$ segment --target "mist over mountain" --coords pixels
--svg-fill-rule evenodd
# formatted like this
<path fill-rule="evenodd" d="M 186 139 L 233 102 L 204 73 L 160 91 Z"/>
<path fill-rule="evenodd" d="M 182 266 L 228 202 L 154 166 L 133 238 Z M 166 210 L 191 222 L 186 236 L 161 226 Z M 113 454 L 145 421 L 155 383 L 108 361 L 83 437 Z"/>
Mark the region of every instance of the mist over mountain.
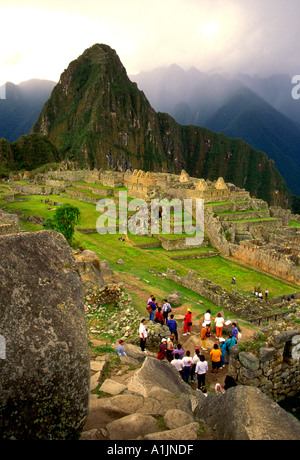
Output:
<path fill-rule="evenodd" d="M 52 90 L 56 83 L 48 80 L 30 79 L 32 80 L 25 81 L 17 85 L 9 82 L 5 84 L 5 99 L 0 99 L 0 138 L 2 137 L 11 142 L 18 140 L 20 136 L 24 135 L 29 133 L 33 125 L 37 119 L 42 108 L 47 99 L 49 98 Z"/>
<path fill-rule="evenodd" d="M 155 111 L 144 94 L 129 78 L 116 52 L 107 45 L 95 44 L 70 64 L 62 74 L 49 99 L 45 104 L 31 132 L 45 135 L 57 148 L 62 158 L 66 158 L 76 162 L 82 168 L 112 169 L 122 171 L 140 169 L 147 171 L 154 171 L 180 173 L 183 168 L 192 176 L 215 180 L 222 176 L 225 181 L 247 189 L 252 195 L 286 207 L 291 205 L 291 194 L 284 180 L 268 156 L 239 139 L 233 139 L 204 128 L 179 124 L 168 114 Z M 173 95 L 177 92 L 170 82 L 168 86 L 168 92 Z M 183 75 L 182 70 L 176 67 L 177 75 Z"/>
<path fill-rule="evenodd" d="M 238 73 L 234 78 L 217 74 L 206 74 L 194 68 L 186 71 L 175 65 L 165 69 L 157 69 L 152 72 L 143 72 L 130 78 L 137 83 L 139 88 L 144 91 L 150 102 L 156 110 L 167 112 L 178 122 L 184 125 L 192 125 L 201 126 L 225 134 L 230 137 L 241 139 L 265 153 L 274 160 L 276 166 L 286 180 L 288 185 L 294 194 L 300 195 L 300 184 L 298 179 L 300 170 L 300 102 L 293 99 L 291 95 L 292 86 L 291 79 L 288 75 L 275 75 L 268 78 L 252 77 Z"/>

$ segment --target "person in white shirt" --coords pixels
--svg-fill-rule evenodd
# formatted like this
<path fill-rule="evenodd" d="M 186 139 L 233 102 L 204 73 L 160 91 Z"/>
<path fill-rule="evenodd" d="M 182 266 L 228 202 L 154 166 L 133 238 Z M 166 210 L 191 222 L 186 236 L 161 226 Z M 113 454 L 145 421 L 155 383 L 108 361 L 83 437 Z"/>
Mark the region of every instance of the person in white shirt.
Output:
<path fill-rule="evenodd" d="M 192 359 L 190 356 L 190 351 L 186 351 L 186 356 L 184 356 L 182 360 L 183 366 L 183 378 L 186 383 L 188 383 L 189 379 L 190 372 L 192 363 Z"/>
<path fill-rule="evenodd" d="M 164 299 L 164 302 L 162 308 L 164 318 L 165 322 L 165 324 L 167 324 L 168 318 L 168 313 L 172 311 L 171 305 L 168 303 L 166 299 Z"/>
<path fill-rule="evenodd" d="M 211 321 L 215 319 L 213 318 L 212 317 L 211 312 L 209 308 L 204 315 L 203 320 L 204 324 L 205 323 L 208 330 L 209 335 L 208 336 L 210 335 L 211 331 Z"/>
<path fill-rule="evenodd" d="M 222 313 L 218 313 L 215 319 L 216 327 L 216 336 L 218 341 L 222 336 L 222 333 L 224 322 L 225 321 L 221 314 Z"/>
<path fill-rule="evenodd" d="M 199 360 L 200 356 L 200 348 L 198 347 L 195 348 L 195 353 L 192 359 L 191 370 L 191 382 L 195 382 L 194 381 L 195 370 L 196 364 Z"/>
<path fill-rule="evenodd" d="M 171 363 L 179 372 L 183 378 L 183 372 L 182 374 L 183 368 L 182 358 L 181 360 L 180 357 L 180 356 L 177 352 L 175 355 L 175 359 L 172 360 Z"/>
<path fill-rule="evenodd" d="M 195 373 L 197 374 L 197 378 L 198 386 L 197 390 L 201 391 L 200 389 L 205 386 L 205 377 L 208 370 L 208 364 L 206 360 L 204 355 L 200 355 L 199 360 L 196 364 Z"/>
<path fill-rule="evenodd" d="M 145 325 L 147 320 L 143 319 L 140 324 L 139 331 L 140 343 L 140 347 L 143 352 L 146 352 L 145 348 L 147 335 L 147 329 Z"/>

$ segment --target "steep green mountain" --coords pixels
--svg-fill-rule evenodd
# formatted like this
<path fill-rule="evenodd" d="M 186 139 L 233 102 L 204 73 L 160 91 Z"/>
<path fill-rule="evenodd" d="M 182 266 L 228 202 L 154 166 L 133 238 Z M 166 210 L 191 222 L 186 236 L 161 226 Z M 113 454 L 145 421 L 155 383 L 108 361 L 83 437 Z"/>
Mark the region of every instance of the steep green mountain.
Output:
<path fill-rule="evenodd" d="M 11 83 L 6 83 L 5 88 L 5 99 L 0 99 L 0 138 L 3 137 L 11 142 L 15 141 L 21 136 L 29 133 L 32 127 L 36 121 L 46 101 L 50 96 L 52 90 L 56 83 L 51 81 L 45 80 L 33 79 L 21 83 L 18 85 Z"/>
<path fill-rule="evenodd" d="M 60 162 L 61 157 L 57 149 L 46 136 L 39 134 L 32 133 L 21 137 L 15 142 L 11 143 L 4 138 L 0 138 L 0 177 L 7 176 L 9 171 L 32 170 L 37 168 L 47 163 Z"/>
<path fill-rule="evenodd" d="M 184 169 L 192 176 L 214 180 L 221 176 L 227 181 L 248 189 L 252 195 L 265 199 L 270 203 L 275 202 L 284 206 L 291 205 L 291 195 L 284 180 L 265 153 L 259 152 L 241 140 L 235 140 L 200 127 L 179 125 L 169 114 L 156 113 L 150 105 L 143 92 L 139 91 L 136 84 L 130 81 L 115 51 L 106 45 L 97 44 L 86 50 L 78 59 L 71 63 L 61 76 L 60 80 L 53 90 L 50 98 L 46 103 L 32 131 L 46 136 L 58 149 L 63 158 L 77 161 L 80 167 L 98 168 L 124 170 L 128 168 L 179 173 Z"/>

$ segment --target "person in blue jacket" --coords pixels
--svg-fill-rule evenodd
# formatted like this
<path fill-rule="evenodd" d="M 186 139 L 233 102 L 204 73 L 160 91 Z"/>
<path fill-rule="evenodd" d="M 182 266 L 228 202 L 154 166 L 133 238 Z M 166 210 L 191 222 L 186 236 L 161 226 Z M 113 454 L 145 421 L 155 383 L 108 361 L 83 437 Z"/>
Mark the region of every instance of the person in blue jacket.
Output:
<path fill-rule="evenodd" d="M 224 338 L 220 338 L 219 343 L 219 348 L 220 348 L 222 353 L 221 358 L 221 364 L 220 369 L 221 369 L 225 366 L 225 362 L 226 346 L 226 342 Z"/>
<path fill-rule="evenodd" d="M 226 343 L 225 363 L 226 364 L 228 365 L 229 363 L 230 354 L 230 350 L 233 346 L 237 344 L 237 339 L 231 334 L 229 334 L 229 338 L 227 339 L 225 343 Z"/>
<path fill-rule="evenodd" d="M 178 341 L 177 323 L 174 319 L 174 315 L 172 313 L 170 317 L 171 318 L 167 321 L 167 325 L 171 333 L 173 333 L 175 337 L 176 341 Z"/>

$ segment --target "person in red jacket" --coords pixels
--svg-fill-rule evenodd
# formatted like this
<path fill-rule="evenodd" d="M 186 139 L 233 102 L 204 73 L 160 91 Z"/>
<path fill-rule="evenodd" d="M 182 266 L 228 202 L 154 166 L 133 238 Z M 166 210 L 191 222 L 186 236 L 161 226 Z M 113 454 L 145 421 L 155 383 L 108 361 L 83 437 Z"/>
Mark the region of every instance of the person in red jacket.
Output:
<path fill-rule="evenodd" d="M 192 319 L 191 321 L 192 313 L 191 311 L 188 307 L 187 312 L 186 316 L 185 314 L 184 323 L 184 336 L 189 335 L 191 331 Z"/>

